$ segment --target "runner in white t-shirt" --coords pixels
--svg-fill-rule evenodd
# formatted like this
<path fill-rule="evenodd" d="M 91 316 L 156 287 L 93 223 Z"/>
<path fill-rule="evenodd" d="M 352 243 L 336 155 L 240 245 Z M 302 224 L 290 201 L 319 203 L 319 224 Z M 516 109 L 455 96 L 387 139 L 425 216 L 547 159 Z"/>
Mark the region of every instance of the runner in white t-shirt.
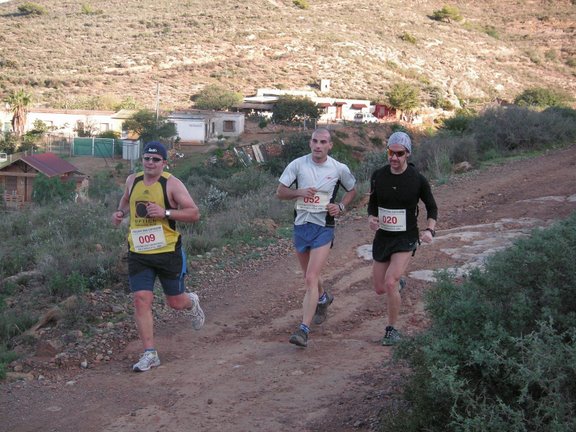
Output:
<path fill-rule="evenodd" d="M 320 324 L 326 319 L 328 306 L 333 302 L 333 296 L 322 288 L 320 273 L 327 259 L 334 237 L 335 216 L 342 214 L 355 197 L 355 188 L 356 180 L 346 165 L 327 155 L 333 146 L 329 130 L 320 127 L 313 132 L 310 142 L 311 153 L 294 160 L 286 167 L 279 180 L 277 195 L 280 200 L 295 200 L 294 243 L 298 259 L 304 274 L 306 292 L 303 302 L 303 319 L 297 330 L 290 337 L 290 343 L 306 348 L 311 323 Z M 335 201 L 340 186 L 346 191 L 339 204 Z"/>

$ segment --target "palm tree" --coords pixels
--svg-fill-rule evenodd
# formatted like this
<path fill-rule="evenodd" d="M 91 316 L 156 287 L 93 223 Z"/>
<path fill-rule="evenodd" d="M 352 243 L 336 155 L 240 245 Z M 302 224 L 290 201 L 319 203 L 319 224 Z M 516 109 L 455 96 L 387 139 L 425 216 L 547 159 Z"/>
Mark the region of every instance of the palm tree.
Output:
<path fill-rule="evenodd" d="M 12 111 L 13 115 L 11 123 L 14 134 L 18 137 L 23 136 L 25 131 L 26 119 L 28 111 L 28 107 L 30 106 L 32 99 L 31 95 L 23 89 L 12 91 L 12 94 L 7 97 L 6 101 L 10 106 L 10 110 Z"/>

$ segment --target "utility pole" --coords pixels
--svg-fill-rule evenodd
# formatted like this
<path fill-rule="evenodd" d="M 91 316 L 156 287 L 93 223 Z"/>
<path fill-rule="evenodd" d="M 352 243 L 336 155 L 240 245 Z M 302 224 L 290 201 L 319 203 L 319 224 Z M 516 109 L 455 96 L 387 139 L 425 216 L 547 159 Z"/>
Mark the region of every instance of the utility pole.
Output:
<path fill-rule="evenodd" d="M 159 83 L 157 83 L 156 94 L 156 110 L 155 108 L 156 114 L 156 122 L 158 122 L 159 114 Z"/>

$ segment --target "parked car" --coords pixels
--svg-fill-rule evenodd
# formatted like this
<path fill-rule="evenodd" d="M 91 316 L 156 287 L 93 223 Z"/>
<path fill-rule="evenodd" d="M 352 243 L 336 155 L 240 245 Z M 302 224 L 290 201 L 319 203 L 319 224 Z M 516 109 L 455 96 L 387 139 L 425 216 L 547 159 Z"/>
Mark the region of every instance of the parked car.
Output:
<path fill-rule="evenodd" d="M 378 118 L 373 115 L 373 114 L 365 112 L 359 112 L 354 115 L 354 121 L 360 123 L 377 123 L 379 122 Z"/>

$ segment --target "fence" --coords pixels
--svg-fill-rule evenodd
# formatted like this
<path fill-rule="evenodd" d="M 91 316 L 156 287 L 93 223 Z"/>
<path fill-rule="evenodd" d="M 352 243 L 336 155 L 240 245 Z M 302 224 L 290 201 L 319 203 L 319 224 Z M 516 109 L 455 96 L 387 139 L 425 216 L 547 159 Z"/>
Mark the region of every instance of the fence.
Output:
<path fill-rule="evenodd" d="M 122 154 L 122 141 L 109 138 L 74 138 L 73 145 L 73 156 L 90 156 L 106 158 L 112 158 L 117 154 Z"/>

